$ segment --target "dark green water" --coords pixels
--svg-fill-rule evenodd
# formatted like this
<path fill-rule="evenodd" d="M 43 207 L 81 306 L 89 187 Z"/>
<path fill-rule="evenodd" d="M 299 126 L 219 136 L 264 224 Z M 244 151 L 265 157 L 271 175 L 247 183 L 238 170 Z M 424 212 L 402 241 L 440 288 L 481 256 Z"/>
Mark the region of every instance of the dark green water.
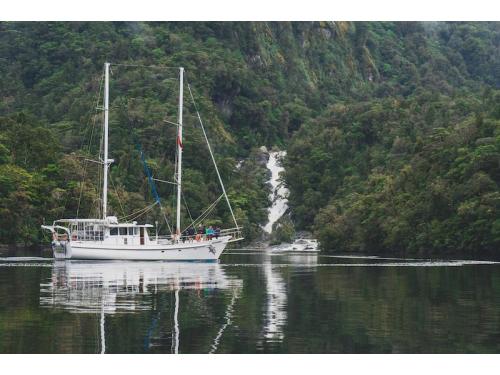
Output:
<path fill-rule="evenodd" d="M 219 264 L 142 262 L 57 262 L 47 259 L 0 258 L 0 353 L 329 353 L 500 353 L 500 264 L 484 262 L 437 262 L 394 259 L 348 258 L 317 255 L 272 255 L 259 252 L 237 251 L 223 255 Z"/>

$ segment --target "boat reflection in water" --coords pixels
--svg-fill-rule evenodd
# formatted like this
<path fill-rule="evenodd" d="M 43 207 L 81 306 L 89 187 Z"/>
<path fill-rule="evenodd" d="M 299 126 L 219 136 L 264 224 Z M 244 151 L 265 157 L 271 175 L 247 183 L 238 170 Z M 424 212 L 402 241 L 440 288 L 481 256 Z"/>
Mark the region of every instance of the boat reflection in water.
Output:
<path fill-rule="evenodd" d="M 226 312 L 228 322 L 242 286 L 242 280 L 228 277 L 219 263 L 172 262 L 88 261 L 65 260 L 67 261 L 55 261 L 50 282 L 40 285 L 40 307 L 65 310 L 74 313 L 87 313 L 100 314 L 101 346 L 101 353 L 105 352 L 106 348 L 105 337 L 105 316 L 117 313 L 129 313 L 152 310 L 153 298 L 142 298 L 143 296 L 154 295 L 160 292 L 169 292 L 175 294 L 175 307 L 173 319 L 172 344 L 172 353 L 178 353 L 180 332 L 179 321 L 179 291 L 186 290 L 201 290 L 208 291 L 221 289 L 232 290 L 233 296 Z M 215 338 L 210 351 L 215 352 L 223 332 L 228 324 L 224 324 Z"/>

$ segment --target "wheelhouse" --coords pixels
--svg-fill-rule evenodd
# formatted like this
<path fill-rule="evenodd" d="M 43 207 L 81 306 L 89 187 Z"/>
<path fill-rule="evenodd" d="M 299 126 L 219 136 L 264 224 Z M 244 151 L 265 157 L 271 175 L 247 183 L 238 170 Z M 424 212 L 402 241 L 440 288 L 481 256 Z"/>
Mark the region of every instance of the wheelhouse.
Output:
<path fill-rule="evenodd" d="M 96 242 L 103 242 L 111 244 L 136 245 L 144 245 L 150 243 L 148 228 L 154 227 L 150 224 L 140 225 L 135 221 L 131 223 L 119 223 L 115 217 L 109 217 L 105 220 L 95 219 L 63 219 L 55 221 L 52 227 L 56 230 L 58 229 L 64 232 L 61 236 L 67 236 L 73 241 L 85 242 L 89 241 Z"/>

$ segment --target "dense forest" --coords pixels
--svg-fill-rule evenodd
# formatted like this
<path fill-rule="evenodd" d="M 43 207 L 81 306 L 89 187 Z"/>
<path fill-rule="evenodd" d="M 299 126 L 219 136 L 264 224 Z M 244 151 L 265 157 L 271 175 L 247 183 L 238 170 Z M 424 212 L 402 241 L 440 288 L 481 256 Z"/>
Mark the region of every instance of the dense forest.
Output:
<path fill-rule="evenodd" d="M 140 66 L 184 66 L 216 153 L 218 163 L 248 241 L 259 237 L 269 203 L 266 172 L 259 161 L 259 146 L 287 148 L 285 182 L 290 190 L 290 216 L 295 228 L 314 231 L 327 251 L 400 252 L 488 252 L 500 247 L 500 23 L 331 22 L 281 22 L 259 23 L 220 22 L 102 23 L 98 22 L 4 23 L 0 23 L 0 243 L 38 243 L 43 239 L 38 225 L 62 216 L 89 215 L 99 202 L 98 170 L 86 160 L 97 151 L 102 113 L 97 107 L 104 61 L 123 64 L 112 66 L 111 91 L 110 148 L 115 162 L 111 169 L 111 210 L 119 217 L 153 202 L 138 150 L 143 150 L 148 166 L 156 177 L 166 179 L 173 173 L 175 129 L 163 120 L 177 117 L 175 70 Z M 221 194 L 194 116 L 194 107 L 186 105 L 185 174 L 184 194 L 194 218 Z M 229 213 L 221 204 L 208 220 L 223 224 L 230 223 Z M 157 186 L 165 203 L 172 200 L 171 186 Z M 140 220 L 160 220 L 162 214 L 154 210 Z M 165 215 L 173 215 L 169 204 L 165 204 Z"/>
<path fill-rule="evenodd" d="M 311 228 L 327 248 L 345 251 L 414 253 L 425 254 L 466 253 L 472 254 L 491 253 L 500 247 L 500 48 L 500 24 L 396 24 L 391 26 L 371 23 L 364 25 L 362 43 L 357 46 L 369 73 L 368 82 L 352 98 L 333 100 L 320 114 L 304 121 L 289 143 L 286 167 L 292 213 L 296 226 Z"/>

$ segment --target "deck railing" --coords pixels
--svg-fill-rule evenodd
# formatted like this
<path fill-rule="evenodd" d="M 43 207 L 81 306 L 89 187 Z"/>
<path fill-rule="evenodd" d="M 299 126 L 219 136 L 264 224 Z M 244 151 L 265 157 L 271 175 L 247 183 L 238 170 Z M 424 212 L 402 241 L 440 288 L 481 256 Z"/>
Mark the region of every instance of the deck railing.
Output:
<path fill-rule="evenodd" d="M 242 227 L 237 228 L 222 229 L 218 234 L 209 235 L 205 233 L 201 234 L 196 233 L 193 235 L 186 235 L 176 236 L 178 235 L 159 236 L 157 237 L 159 242 L 174 242 L 178 241 L 182 242 L 186 242 L 190 241 L 195 242 L 209 241 L 210 240 L 217 239 L 220 237 L 230 236 L 231 238 L 229 242 L 239 241 L 243 239 L 242 232 Z"/>

